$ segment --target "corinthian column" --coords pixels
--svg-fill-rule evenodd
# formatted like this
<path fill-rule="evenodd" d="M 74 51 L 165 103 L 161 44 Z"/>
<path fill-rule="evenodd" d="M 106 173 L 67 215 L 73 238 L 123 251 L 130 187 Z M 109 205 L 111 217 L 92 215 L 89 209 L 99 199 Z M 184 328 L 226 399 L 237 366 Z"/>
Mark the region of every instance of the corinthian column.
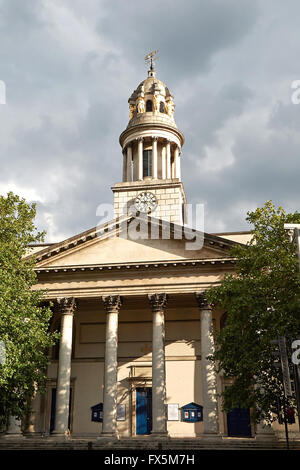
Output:
<path fill-rule="evenodd" d="M 174 156 L 175 172 L 175 178 L 181 179 L 180 159 L 179 154 L 179 148 L 177 145 L 174 152 Z"/>
<path fill-rule="evenodd" d="M 127 176 L 126 181 L 131 182 L 132 180 L 132 147 L 130 143 L 127 147 Z"/>
<path fill-rule="evenodd" d="M 170 179 L 171 177 L 171 146 L 170 141 L 167 141 L 166 150 L 166 175 L 167 179 Z"/>
<path fill-rule="evenodd" d="M 152 142 L 152 175 L 153 179 L 157 179 L 158 172 L 157 171 L 157 143 L 158 139 L 157 137 L 153 137 Z"/>
<path fill-rule="evenodd" d="M 152 353 L 152 434 L 159 436 L 167 436 L 167 425 L 165 399 L 166 393 L 165 353 L 165 309 L 167 301 L 167 294 L 153 294 L 148 296 L 151 306 L 153 314 L 153 330 Z"/>
<path fill-rule="evenodd" d="M 117 295 L 115 296 L 102 297 L 106 312 L 106 336 L 105 353 L 104 376 L 104 386 L 103 409 L 103 418 L 102 435 L 116 437 L 117 425 L 116 419 L 117 411 L 117 357 L 118 335 L 118 316 L 121 303 L 121 297 Z"/>
<path fill-rule="evenodd" d="M 123 182 L 127 181 L 126 175 L 127 171 L 127 153 L 126 149 L 123 149 L 123 165 L 122 180 Z"/>
<path fill-rule="evenodd" d="M 165 144 L 162 148 L 162 178 L 163 180 L 166 179 L 166 148 Z"/>
<path fill-rule="evenodd" d="M 70 396 L 71 364 L 72 343 L 73 325 L 73 316 L 76 308 L 75 299 L 73 298 L 63 298 L 58 300 L 61 310 L 62 317 L 61 322 L 61 334 L 59 352 L 58 372 L 57 376 L 56 397 L 55 420 L 54 435 L 64 435 L 68 433 L 69 404 Z"/>
<path fill-rule="evenodd" d="M 138 180 L 143 180 L 143 138 L 138 138 Z"/>
<path fill-rule="evenodd" d="M 207 356 L 213 354 L 215 350 L 212 327 L 212 308 L 208 303 L 204 292 L 202 293 L 196 293 L 196 298 L 200 309 L 201 329 L 201 357 L 202 379 L 203 412 L 204 430 L 204 435 L 212 436 L 218 434 L 218 415 L 217 392 L 217 377 L 213 361 L 207 360 Z"/>

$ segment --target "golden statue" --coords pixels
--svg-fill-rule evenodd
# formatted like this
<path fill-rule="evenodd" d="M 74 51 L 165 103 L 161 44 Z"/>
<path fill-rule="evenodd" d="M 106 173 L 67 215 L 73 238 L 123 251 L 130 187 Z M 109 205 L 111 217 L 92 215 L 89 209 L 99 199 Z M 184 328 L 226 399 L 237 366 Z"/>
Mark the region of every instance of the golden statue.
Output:
<path fill-rule="evenodd" d="M 129 120 L 131 120 L 132 119 L 134 115 L 135 105 L 133 104 L 129 104 Z"/>
<path fill-rule="evenodd" d="M 172 99 L 169 99 L 167 103 L 166 104 L 166 109 L 167 113 L 170 117 L 174 117 L 173 116 L 175 110 L 175 106 Z"/>
<path fill-rule="evenodd" d="M 153 110 L 156 112 L 160 111 L 159 110 L 159 104 L 158 97 L 157 95 L 153 95 Z"/>
<path fill-rule="evenodd" d="M 139 96 L 138 98 L 137 107 L 137 112 L 140 113 L 144 113 L 145 111 L 145 101 L 143 97 Z"/>

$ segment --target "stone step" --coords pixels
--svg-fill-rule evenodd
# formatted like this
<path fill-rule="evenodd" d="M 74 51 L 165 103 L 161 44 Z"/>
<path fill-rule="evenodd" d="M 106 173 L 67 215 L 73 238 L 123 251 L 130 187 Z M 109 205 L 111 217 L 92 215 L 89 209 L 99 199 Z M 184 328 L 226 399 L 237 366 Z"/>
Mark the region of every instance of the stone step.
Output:
<path fill-rule="evenodd" d="M 130 439 L 124 439 L 116 441 L 101 442 L 100 440 L 93 440 L 67 439 L 64 441 L 58 441 L 51 438 L 45 438 L 36 439 L 30 438 L 12 439 L 0 438 L 0 450 L 7 449 L 18 450 L 16 449 L 39 450 L 54 449 L 59 450 L 70 449 L 87 450 L 91 443 L 92 449 L 99 450 L 157 450 L 161 451 L 168 450 L 181 450 L 185 451 L 222 449 L 223 450 L 282 450 L 286 449 L 286 443 L 283 441 L 257 441 L 254 439 L 249 440 L 227 439 L 221 439 L 215 442 L 211 441 L 204 441 L 200 439 L 190 440 L 180 439 L 164 441 L 153 441 Z M 290 449 L 295 449 L 300 450 L 300 441 L 290 441 Z"/>

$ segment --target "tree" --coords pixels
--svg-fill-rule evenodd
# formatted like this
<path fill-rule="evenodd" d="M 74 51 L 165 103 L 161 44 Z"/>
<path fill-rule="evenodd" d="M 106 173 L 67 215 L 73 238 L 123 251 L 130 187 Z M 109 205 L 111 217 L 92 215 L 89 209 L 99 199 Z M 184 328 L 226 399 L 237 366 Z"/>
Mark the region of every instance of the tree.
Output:
<path fill-rule="evenodd" d="M 28 257 L 28 244 L 43 241 L 44 233 L 37 232 L 34 222 L 36 211 L 35 204 L 28 204 L 22 199 L 10 192 L 6 197 L 0 195 L 0 339 L 5 347 L 5 360 L 0 361 L 0 417 L 2 426 L 6 425 L 9 415 L 21 419 L 29 412 L 31 399 L 37 389 L 42 392 L 44 388 L 46 366 L 48 362 L 47 354 L 48 348 L 54 344 L 57 335 L 49 332 L 49 326 L 52 313 L 49 306 L 42 306 L 42 292 L 32 289 L 36 281 L 36 275 L 34 271 L 35 257 Z"/>
<path fill-rule="evenodd" d="M 272 413 L 276 408 L 279 399 L 283 400 L 283 390 L 281 372 L 274 364 L 272 340 L 276 340 L 280 336 L 286 336 L 288 346 L 300 331 L 300 282 L 296 249 L 290 242 L 289 236 L 284 229 L 284 223 L 300 223 L 300 213 L 287 214 L 281 207 L 277 208 L 269 200 L 263 207 L 247 214 L 246 220 L 253 225 L 251 241 L 246 245 L 238 245 L 230 252 L 236 259 L 236 271 L 234 275 L 226 275 L 219 285 L 208 291 L 208 300 L 227 313 L 226 326 L 217 334 L 215 355 L 210 358 L 215 361 L 219 371 L 223 370 L 226 376 L 232 378 L 232 384 L 227 387 L 223 394 L 223 407 L 226 412 L 238 406 L 253 409 L 252 417 L 256 420 L 264 419 L 269 423 L 277 417 Z M 291 398 L 288 405 L 294 405 Z"/>

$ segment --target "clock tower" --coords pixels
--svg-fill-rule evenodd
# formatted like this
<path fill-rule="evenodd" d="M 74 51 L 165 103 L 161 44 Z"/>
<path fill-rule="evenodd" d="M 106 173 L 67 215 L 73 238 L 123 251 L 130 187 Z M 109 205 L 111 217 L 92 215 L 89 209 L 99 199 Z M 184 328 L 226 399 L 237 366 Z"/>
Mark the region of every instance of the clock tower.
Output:
<path fill-rule="evenodd" d="M 156 73 L 154 67 L 154 52 L 146 57 L 150 65 L 147 78 L 141 83 L 129 98 L 129 122 L 126 129 L 121 133 L 119 141 L 122 148 L 123 162 L 123 177 L 121 183 L 116 183 L 112 189 L 114 194 L 114 206 L 115 218 L 126 214 L 132 210 L 147 213 L 154 217 L 180 224 L 184 224 L 184 206 L 186 199 L 181 177 L 181 149 L 184 142 L 184 137 L 177 127 L 174 118 L 174 111 L 175 107 L 171 93 L 165 84 L 156 78 Z"/>

